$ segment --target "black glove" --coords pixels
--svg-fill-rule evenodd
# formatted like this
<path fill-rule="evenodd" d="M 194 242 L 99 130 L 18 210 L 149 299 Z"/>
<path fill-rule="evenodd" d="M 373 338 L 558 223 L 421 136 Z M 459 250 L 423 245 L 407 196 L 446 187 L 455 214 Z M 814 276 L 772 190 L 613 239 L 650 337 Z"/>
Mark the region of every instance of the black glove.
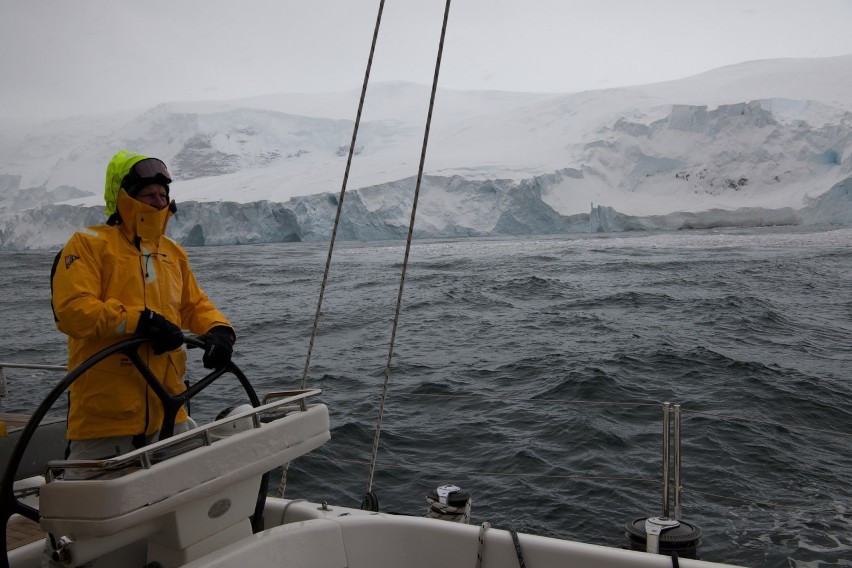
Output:
<path fill-rule="evenodd" d="M 146 308 L 141 314 L 135 335 L 138 337 L 143 337 L 150 338 L 154 354 L 159 355 L 169 351 L 174 350 L 182 346 L 184 341 L 184 337 L 180 328 L 161 315 Z"/>
<path fill-rule="evenodd" d="M 203 335 L 198 338 L 204 342 L 204 347 L 203 364 L 205 368 L 212 369 L 219 369 L 230 363 L 233 351 L 232 347 L 235 341 L 235 333 L 230 327 L 224 326 L 216 326 Z"/>

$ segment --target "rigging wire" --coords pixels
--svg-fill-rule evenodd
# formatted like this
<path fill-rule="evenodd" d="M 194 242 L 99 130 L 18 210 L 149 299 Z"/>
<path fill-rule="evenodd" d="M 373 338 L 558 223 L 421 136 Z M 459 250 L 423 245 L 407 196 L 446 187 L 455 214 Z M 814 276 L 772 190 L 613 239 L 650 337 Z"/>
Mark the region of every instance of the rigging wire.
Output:
<path fill-rule="evenodd" d="M 380 403 L 369 468 L 366 493 L 367 499 L 371 496 L 381 430 L 381 426 L 390 376 L 395 339 L 398 325 L 403 292 L 409 257 L 418 202 L 421 187 L 426 154 L 442 57 L 451 0 L 446 0 L 445 8 L 432 85 L 429 105 L 413 201 L 403 263 L 401 273 L 396 306 L 388 352 L 387 362 L 384 373 L 384 383 L 380 398 Z"/>
<path fill-rule="evenodd" d="M 384 0 L 380 0 L 364 77 L 345 169 L 337 205 L 336 213 L 332 232 L 315 314 L 314 318 L 303 372 L 300 383 L 300 389 L 305 390 L 312 352 L 317 332 L 324 294 L 327 284 L 335 242 L 343 206 L 352 161 L 365 100 L 383 12 Z M 278 491 L 278 498 L 283 497 L 289 463 L 284 465 Z"/>
<path fill-rule="evenodd" d="M 353 156 L 367 89 L 384 7 L 384 0 L 380 0 L 379 7 L 363 82 L 346 164 L 331 237 L 315 315 L 314 319 L 303 373 L 300 384 L 300 389 L 305 390 L 310 362 L 318 325 L 324 294 L 328 279 L 333 252 L 335 242 L 343 205 Z"/>

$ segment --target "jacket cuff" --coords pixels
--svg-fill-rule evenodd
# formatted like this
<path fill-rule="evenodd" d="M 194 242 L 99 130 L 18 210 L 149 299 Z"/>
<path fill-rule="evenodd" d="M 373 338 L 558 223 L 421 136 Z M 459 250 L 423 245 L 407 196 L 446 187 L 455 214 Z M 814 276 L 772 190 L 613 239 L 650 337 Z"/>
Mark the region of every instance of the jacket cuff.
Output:
<path fill-rule="evenodd" d="M 138 328 L 139 323 L 144 307 L 134 307 L 128 306 L 126 311 L 127 317 L 126 321 L 127 323 L 126 328 L 126 332 L 130 335 L 135 334 Z"/>
<path fill-rule="evenodd" d="M 236 335 L 234 330 L 232 327 L 223 325 L 217 325 L 210 329 L 207 333 L 208 334 L 214 333 L 228 336 L 230 341 L 231 345 L 234 345 L 236 340 Z"/>

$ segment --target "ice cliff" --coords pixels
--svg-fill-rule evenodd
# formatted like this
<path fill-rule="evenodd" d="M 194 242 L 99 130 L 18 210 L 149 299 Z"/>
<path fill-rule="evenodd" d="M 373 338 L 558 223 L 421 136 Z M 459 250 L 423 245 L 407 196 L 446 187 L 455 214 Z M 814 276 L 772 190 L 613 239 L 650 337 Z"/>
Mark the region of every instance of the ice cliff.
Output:
<path fill-rule="evenodd" d="M 761 82 L 759 61 L 750 63 L 748 76 L 736 72 L 736 66 L 668 84 L 561 95 L 440 91 L 415 223 L 415 237 L 451 237 L 802 224 L 852 224 L 852 56 L 820 60 L 823 74 L 834 73 L 831 81 L 796 82 L 809 60 L 766 62 L 767 73 Z M 0 250 L 58 248 L 74 230 L 103 221 L 101 189 L 104 165 L 116 150 L 127 148 L 158 156 L 170 164 L 179 211 L 169 226 L 172 238 L 191 246 L 267 242 L 328 240 L 333 227 L 353 124 L 348 116 L 355 106 L 350 93 L 314 98 L 283 95 L 225 103 L 177 103 L 160 105 L 144 112 L 55 120 L 20 133 L 0 129 L 0 226 Z M 422 86 L 394 83 L 371 86 L 344 199 L 338 238 L 368 240 L 404 238 L 408 228 L 423 130 L 421 107 L 429 90 Z M 725 84 L 724 96 L 711 86 Z"/>
<path fill-rule="evenodd" d="M 428 200 L 431 194 L 453 194 L 466 208 L 443 208 L 439 211 L 431 211 L 415 223 L 415 238 L 421 238 L 635 231 L 640 230 L 670 230 L 789 225 L 852 225 L 852 176 L 801 207 L 717 209 L 643 216 L 620 213 L 610 206 L 591 204 L 589 213 L 562 215 L 543 200 L 541 196 L 559 185 L 571 172 L 559 172 L 553 175 L 519 181 L 473 181 L 455 177 L 426 177 L 420 198 Z M 205 203 L 191 202 L 181 203 L 169 227 L 169 235 L 186 246 L 195 246 L 302 241 L 326 241 L 330 238 L 339 197 L 333 193 L 293 198 L 284 204 L 262 201 L 246 203 L 226 202 Z M 416 181 L 412 179 L 350 192 L 345 197 L 337 237 L 343 240 L 381 240 L 406 238 L 411 199 L 400 197 L 402 185 L 412 188 Z M 57 249 L 77 229 L 104 221 L 102 207 L 60 205 L 43 206 L 18 212 L 5 220 L 0 233 L 0 248 L 7 250 Z"/>

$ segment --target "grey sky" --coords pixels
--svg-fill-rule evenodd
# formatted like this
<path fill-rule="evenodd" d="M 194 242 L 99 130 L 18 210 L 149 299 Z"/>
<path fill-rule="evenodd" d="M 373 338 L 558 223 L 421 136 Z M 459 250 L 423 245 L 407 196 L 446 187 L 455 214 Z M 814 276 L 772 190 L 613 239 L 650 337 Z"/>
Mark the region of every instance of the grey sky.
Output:
<path fill-rule="evenodd" d="M 379 0 L 45 0 L 0 0 L 0 117 L 57 116 L 148 106 L 165 101 L 227 99 L 280 92 L 313 92 L 355 89 L 361 85 Z M 688 76 L 717 67 L 754 59 L 833 56 L 852 53 L 852 0 L 467 0 L 453 0 L 440 82 L 446 88 L 568 92 L 662 81 Z M 372 79 L 430 83 L 445 0 L 387 0 Z"/>

